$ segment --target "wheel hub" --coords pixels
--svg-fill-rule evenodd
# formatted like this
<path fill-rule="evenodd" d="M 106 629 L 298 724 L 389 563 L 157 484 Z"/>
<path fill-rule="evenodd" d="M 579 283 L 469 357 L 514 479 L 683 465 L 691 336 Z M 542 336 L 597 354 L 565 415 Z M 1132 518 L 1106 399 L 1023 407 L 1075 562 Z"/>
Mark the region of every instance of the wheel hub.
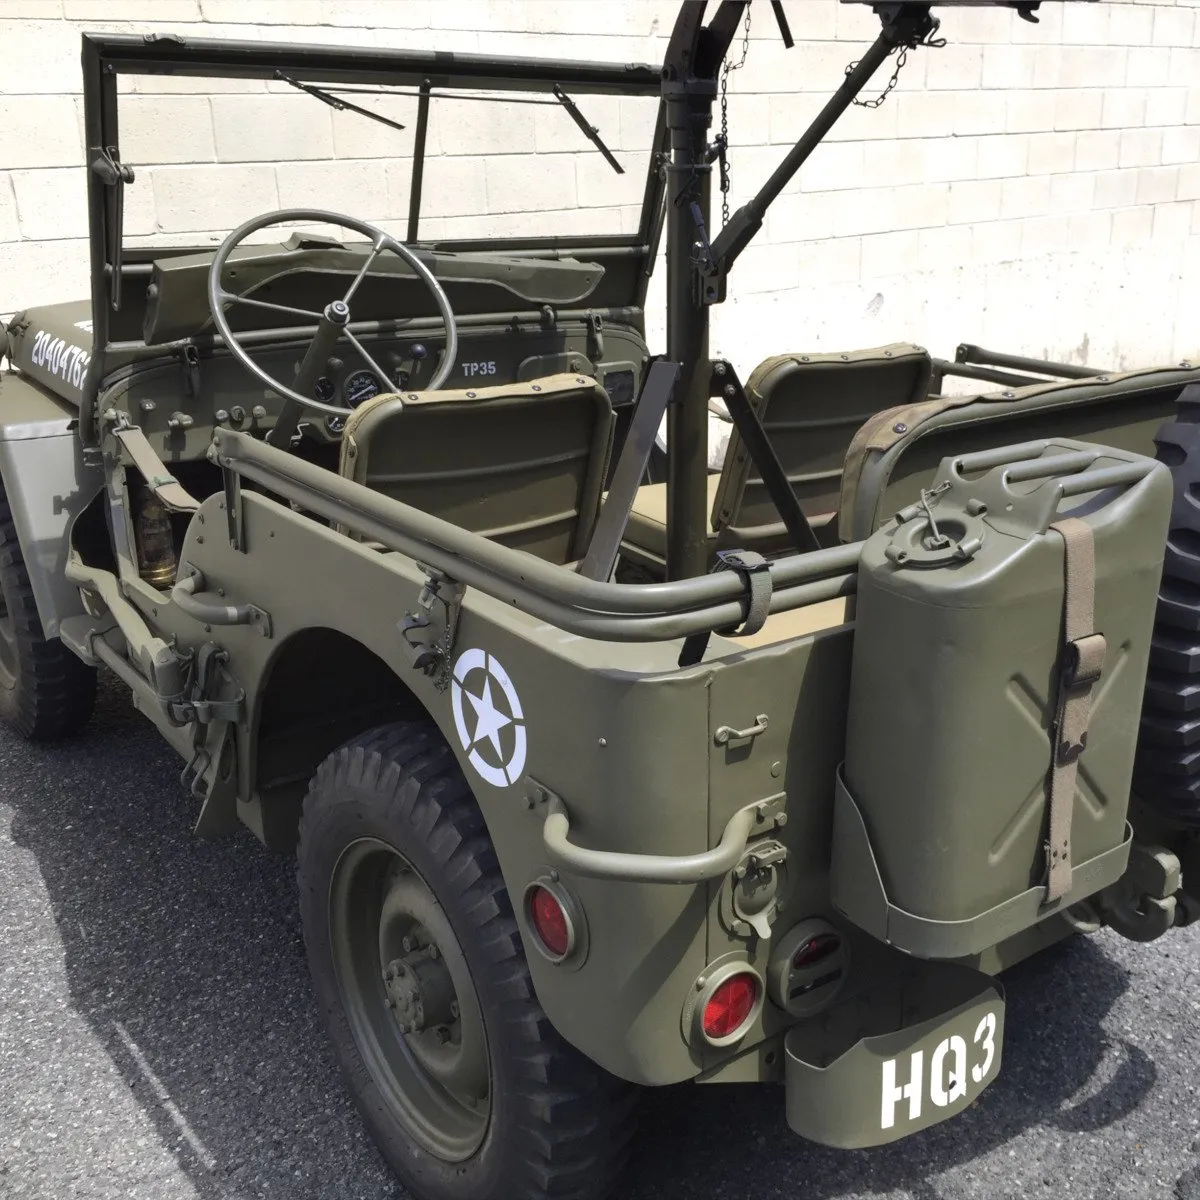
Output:
<path fill-rule="evenodd" d="M 397 1023 L 404 1034 L 419 1033 L 431 1028 L 445 1030 L 442 1042 L 450 1042 L 453 1032 L 447 1027 L 458 1018 L 458 1007 L 452 978 L 436 945 L 430 945 L 390 961 L 384 973 L 384 983 L 389 1005 L 394 1011 Z"/>

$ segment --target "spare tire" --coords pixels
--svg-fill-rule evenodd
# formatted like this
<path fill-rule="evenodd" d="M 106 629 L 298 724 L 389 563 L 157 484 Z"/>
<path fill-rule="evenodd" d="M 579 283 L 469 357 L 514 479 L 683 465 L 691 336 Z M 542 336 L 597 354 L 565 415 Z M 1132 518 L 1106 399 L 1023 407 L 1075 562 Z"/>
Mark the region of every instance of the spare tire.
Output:
<path fill-rule="evenodd" d="M 1174 480 L 1174 496 L 1149 664 L 1133 783 L 1134 793 L 1150 807 L 1171 820 L 1200 827 L 1200 387 L 1190 384 L 1179 397 L 1176 419 L 1163 426 L 1156 435 L 1157 459 L 1170 467 Z"/>

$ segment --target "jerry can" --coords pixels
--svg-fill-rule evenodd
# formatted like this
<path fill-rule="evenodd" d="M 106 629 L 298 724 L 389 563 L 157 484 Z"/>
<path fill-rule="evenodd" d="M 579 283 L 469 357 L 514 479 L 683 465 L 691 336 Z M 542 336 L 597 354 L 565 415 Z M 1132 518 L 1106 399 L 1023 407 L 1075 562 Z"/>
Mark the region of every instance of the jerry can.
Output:
<path fill-rule="evenodd" d="M 1172 495 L 1168 468 L 1140 455 L 1057 438 L 942 460 L 932 487 L 866 541 L 860 561 L 845 758 L 836 785 L 831 884 L 835 906 L 870 933 L 917 956 L 950 958 L 976 953 L 1115 882 L 1127 864 L 1129 789 Z"/>

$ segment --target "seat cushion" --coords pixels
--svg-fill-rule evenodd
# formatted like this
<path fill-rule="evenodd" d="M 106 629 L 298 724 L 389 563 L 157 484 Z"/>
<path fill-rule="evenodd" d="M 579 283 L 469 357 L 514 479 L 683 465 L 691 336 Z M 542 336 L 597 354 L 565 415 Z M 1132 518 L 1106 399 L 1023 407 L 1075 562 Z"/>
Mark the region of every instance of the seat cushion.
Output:
<path fill-rule="evenodd" d="M 381 395 L 364 403 L 349 417 L 343 434 L 341 474 L 376 491 L 476 533 L 561 564 L 578 558 L 586 547 L 599 510 L 600 494 L 611 445 L 613 413 L 606 391 L 591 377 L 564 374 L 485 388 Z"/>
<path fill-rule="evenodd" d="M 1200 368 L 1154 368 L 1072 381 L 1049 381 L 1018 389 L 938 397 L 878 413 L 860 427 L 847 453 L 839 506 L 838 533 L 843 542 L 864 539 L 894 511 L 916 500 L 943 458 L 1051 436 L 1070 437 L 1155 456 L 1154 436 L 1163 422 L 1174 417 L 1176 399 L 1183 387 L 1200 381 Z"/>

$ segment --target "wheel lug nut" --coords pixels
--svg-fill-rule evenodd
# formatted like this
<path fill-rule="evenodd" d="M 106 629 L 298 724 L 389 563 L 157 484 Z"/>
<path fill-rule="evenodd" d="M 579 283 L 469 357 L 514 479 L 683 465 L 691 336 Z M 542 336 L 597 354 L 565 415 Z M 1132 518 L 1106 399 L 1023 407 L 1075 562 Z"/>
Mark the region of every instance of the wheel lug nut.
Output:
<path fill-rule="evenodd" d="M 417 947 L 416 939 L 410 935 L 406 935 L 402 940 L 402 944 L 403 948 L 406 953 L 412 953 Z"/>
<path fill-rule="evenodd" d="M 437 1026 L 437 1037 L 440 1044 L 445 1045 L 450 1041 L 451 1035 L 449 1029 L 444 1026 Z"/>
<path fill-rule="evenodd" d="M 428 948 L 428 955 L 431 960 L 436 960 L 439 956 L 439 951 L 436 944 L 431 944 Z"/>
<path fill-rule="evenodd" d="M 460 1015 L 460 1010 L 458 1002 L 456 1000 L 451 1002 L 450 1009 L 451 1014 L 454 1019 L 458 1019 Z"/>

